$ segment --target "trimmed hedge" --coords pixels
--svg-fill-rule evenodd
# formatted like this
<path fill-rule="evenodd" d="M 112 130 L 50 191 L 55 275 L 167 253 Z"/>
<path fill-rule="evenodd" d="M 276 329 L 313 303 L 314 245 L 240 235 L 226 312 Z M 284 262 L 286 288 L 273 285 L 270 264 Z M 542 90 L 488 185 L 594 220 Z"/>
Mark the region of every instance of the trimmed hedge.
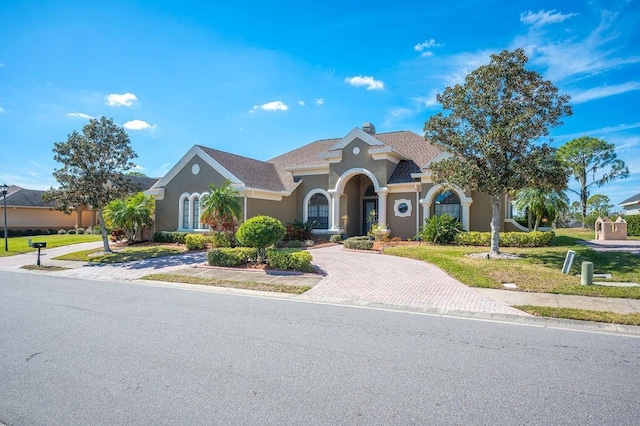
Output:
<path fill-rule="evenodd" d="M 625 221 L 627 222 L 627 232 L 628 236 L 640 236 L 640 214 L 636 215 L 629 215 L 625 217 Z"/>
<path fill-rule="evenodd" d="M 173 231 L 175 232 L 163 231 L 159 231 L 154 233 L 153 237 L 153 241 L 157 243 L 176 243 L 185 244 L 186 236 L 190 233 L 185 232 L 181 232 Z"/>
<path fill-rule="evenodd" d="M 340 234 L 334 234 L 330 236 L 330 242 L 335 243 L 341 243 L 342 241 L 342 235 Z"/>
<path fill-rule="evenodd" d="M 268 249 L 266 253 L 269 264 L 272 268 L 284 270 L 294 270 L 304 272 L 313 272 L 314 269 L 311 263 L 312 259 L 312 255 L 307 251 L 292 249 Z"/>
<path fill-rule="evenodd" d="M 500 237 L 499 244 L 504 247 L 540 247 L 550 245 L 556 235 L 553 231 L 535 231 L 531 232 L 500 232 L 499 237 Z M 459 245 L 480 246 L 490 246 L 491 238 L 491 232 L 477 232 L 473 231 L 460 233 L 455 236 L 454 242 Z"/>
<path fill-rule="evenodd" d="M 370 250 L 372 249 L 374 242 L 366 236 L 357 236 L 355 237 L 350 237 L 343 241 L 344 247 L 349 249 Z"/>
<path fill-rule="evenodd" d="M 185 236 L 185 242 L 187 250 L 203 250 L 207 244 L 204 235 L 198 234 L 189 234 Z"/>
<path fill-rule="evenodd" d="M 239 247 L 235 248 L 214 248 L 208 252 L 208 263 L 213 266 L 233 267 L 248 263 L 249 262 L 255 262 L 257 259 L 257 248 Z"/>

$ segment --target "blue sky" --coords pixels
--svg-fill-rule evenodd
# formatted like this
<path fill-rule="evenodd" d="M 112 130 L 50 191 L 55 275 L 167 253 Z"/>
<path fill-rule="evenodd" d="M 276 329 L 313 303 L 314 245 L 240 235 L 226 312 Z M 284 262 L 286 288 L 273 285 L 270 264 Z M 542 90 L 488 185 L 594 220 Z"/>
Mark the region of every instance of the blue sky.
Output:
<path fill-rule="evenodd" d="M 489 54 L 523 46 L 530 59 L 529 65 L 571 95 L 574 115 L 550 133 L 555 147 L 586 134 L 614 143 L 619 157 L 627 163 L 632 176 L 591 191 L 608 195 L 616 205 L 640 190 L 640 1 L 468 1 L 444 2 L 404 1 L 225 2 L 163 1 L 11 1 L 0 3 L 0 181 L 38 190 L 57 185 L 51 174 L 58 165 L 53 159 L 52 146 L 83 126 L 90 117 L 108 116 L 128 130 L 140 170 L 150 176 L 162 176 L 194 143 L 264 160 L 318 139 L 343 136 L 366 121 L 374 123 L 378 131 L 411 130 L 421 134 L 424 121 L 440 110 L 434 96 L 489 60 Z"/>

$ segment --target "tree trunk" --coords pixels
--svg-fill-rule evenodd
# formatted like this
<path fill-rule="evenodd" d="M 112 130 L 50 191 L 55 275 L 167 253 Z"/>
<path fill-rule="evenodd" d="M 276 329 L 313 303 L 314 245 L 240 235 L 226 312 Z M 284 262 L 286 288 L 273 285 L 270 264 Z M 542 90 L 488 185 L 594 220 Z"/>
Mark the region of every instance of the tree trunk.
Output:
<path fill-rule="evenodd" d="M 500 219 L 500 208 L 501 204 L 499 196 L 491 196 L 492 209 L 491 230 L 491 243 L 490 254 L 497 255 L 499 254 L 499 241 Z"/>
<path fill-rule="evenodd" d="M 536 216 L 536 220 L 535 222 L 534 229 L 532 230 L 537 231 L 538 229 L 541 217 L 540 216 Z"/>
<path fill-rule="evenodd" d="M 531 209 L 529 208 L 527 208 L 528 218 L 528 230 L 530 231 L 532 227 L 532 216 Z"/>
<path fill-rule="evenodd" d="M 582 210 L 582 224 L 583 228 L 587 228 L 586 224 L 588 192 L 586 186 L 586 175 L 580 178 L 580 183 L 581 187 L 580 194 L 580 198 Z"/>
<path fill-rule="evenodd" d="M 103 212 L 102 208 L 98 208 L 97 210 L 98 214 L 98 219 L 100 223 L 101 230 L 103 242 L 104 252 L 107 253 L 111 253 L 111 250 L 109 246 L 108 234 L 107 231 L 103 216 Z"/>

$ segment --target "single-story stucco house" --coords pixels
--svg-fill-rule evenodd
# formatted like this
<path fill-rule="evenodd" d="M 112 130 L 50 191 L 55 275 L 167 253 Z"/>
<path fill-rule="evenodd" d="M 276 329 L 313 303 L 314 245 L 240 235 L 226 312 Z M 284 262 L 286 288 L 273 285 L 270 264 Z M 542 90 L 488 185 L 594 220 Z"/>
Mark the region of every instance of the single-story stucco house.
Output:
<path fill-rule="evenodd" d="M 98 225 L 97 212 L 89 206 L 81 206 L 69 214 L 55 209 L 56 202 L 44 202 L 43 197 L 46 191 L 40 190 L 27 189 L 14 185 L 10 185 L 6 196 L 7 214 L 7 227 L 9 231 L 22 230 L 67 230 L 75 228 L 88 228 Z M 151 187 L 158 179 L 139 176 L 129 176 L 128 180 L 132 183 L 134 191 L 144 191 Z M 4 200 L 0 200 L 0 220 L 4 221 L 3 216 Z"/>
<path fill-rule="evenodd" d="M 373 124 L 365 123 L 362 128 L 355 128 L 342 137 L 315 141 L 267 161 L 261 161 L 198 145 L 194 145 L 165 176 L 158 180 L 147 193 L 156 199 L 155 231 L 206 231 L 206 226 L 200 222 L 200 198 L 207 193 L 209 184 L 220 185 L 228 178 L 243 198 L 243 220 L 258 215 L 273 216 L 286 223 L 298 220 L 312 222 L 316 234 L 345 234 L 349 236 L 365 234 L 371 228 L 371 217 L 380 229 L 387 229 L 391 236 L 406 238 L 414 237 L 426 218 L 446 212 L 458 218 L 466 230 L 489 231 L 491 212 L 490 198 L 485 194 L 464 188 L 436 184 L 432 182 L 429 165 L 448 155 L 416 133 L 409 131 L 377 133 Z M 503 231 L 525 230 L 510 217 L 511 208 L 508 197 L 505 196 L 501 220 Z"/>
<path fill-rule="evenodd" d="M 640 214 L 640 193 L 639 193 L 625 200 L 619 204 L 624 210 L 625 215 L 635 215 Z"/>

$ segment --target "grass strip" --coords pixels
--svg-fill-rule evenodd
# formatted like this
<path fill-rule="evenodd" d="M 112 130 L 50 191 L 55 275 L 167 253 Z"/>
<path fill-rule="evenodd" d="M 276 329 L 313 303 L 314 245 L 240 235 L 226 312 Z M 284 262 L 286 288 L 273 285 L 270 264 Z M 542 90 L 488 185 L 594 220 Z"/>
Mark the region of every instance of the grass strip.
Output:
<path fill-rule="evenodd" d="M 311 287 L 305 286 L 299 286 L 282 284 L 264 283 L 259 282 L 226 280 L 211 278 L 196 277 L 187 275 L 169 274 L 153 274 L 142 277 L 141 279 L 146 280 L 162 281 L 176 283 L 182 283 L 222 287 L 263 291 L 296 294 L 301 294 L 311 289 Z"/>
<path fill-rule="evenodd" d="M 71 269 L 69 268 L 59 266 L 43 265 L 40 266 L 36 265 L 25 265 L 20 267 L 22 268 L 20 269 L 33 270 L 49 272 L 53 272 L 65 270 Z"/>
<path fill-rule="evenodd" d="M 4 244 L 0 244 L 0 257 L 17 255 L 35 251 L 38 250 L 28 246 L 28 240 L 30 239 L 34 242 L 47 242 L 47 249 L 52 248 L 81 243 L 92 242 L 101 240 L 101 236 L 92 234 L 67 234 L 61 235 L 53 234 L 51 235 L 43 235 L 19 237 L 10 237 L 8 240 L 8 245 L 9 251 L 4 251 Z"/>
<path fill-rule="evenodd" d="M 61 260 L 80 261 L 107 264 L 111 264 L 162 257 L 176 255 L 185 252 L 183 248 L 172 246 L 145 246 L 143 247 L 133 247 L 127 248 L 111 253 L 95 255 L 103 250 L 101 249 L 91 249 L 70 253 L 53 258 L 56 260 Z"/>
<path fill-rule="evenodd" d="M 549 317 L 567 319 L 607 323 L 616 324 L 638 326 L 640 325 L 640 314 L 636 313 L 628 314 L 621 314 L 610 312 L 588 310 L 569 308 L 546 307 L 542 306 L 524 305 L 515 305 L 514 308 L 524 311 L 535 316 Z"/>

